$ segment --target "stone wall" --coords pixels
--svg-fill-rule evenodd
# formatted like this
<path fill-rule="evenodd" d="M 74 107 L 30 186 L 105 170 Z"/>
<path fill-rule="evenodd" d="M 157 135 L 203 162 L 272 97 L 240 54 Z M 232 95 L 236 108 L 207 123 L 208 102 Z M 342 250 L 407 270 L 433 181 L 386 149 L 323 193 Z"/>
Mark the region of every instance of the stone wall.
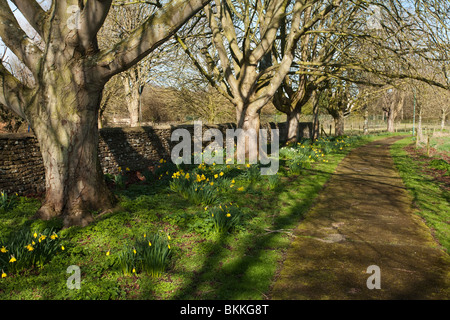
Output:
<path fill-rule="evenodd" d="M 172 130 L 179 128 L 185 128 L 193 135 L 193 125 L 179 125 L 175 126 L 165 125 L 159 126 L 132 128 L 106 128 L 100 130 L 99 156 L 104 173 L 117 174 L 120 166 L 123 171 L 126 167 L 133 171 L 144 170 L 156 164 L 161 159 L 169 159 L 172 145 L 179 143 L 170 141 Z M 45 191 L 45 184 L 44 169 L 38 142 L 32 134 L 0 134 L 0 190 L 9 193 L 17 193 L 21 195 L 39 194 Z M 226 129 L 236 128 L 234 124 L 221 124 L 212 126 L 203 126 L 203 132 L 211 128 L 219 129 L 225 135 Z M 263 126 L 264 129 L 273 128 L 279 129 L 281 138 L 285 130 L 285 123 L 276 124 L 271 123 Z M 303 137 L 310 137 L 311 123 L 302 123 L 301 128 Z"/>

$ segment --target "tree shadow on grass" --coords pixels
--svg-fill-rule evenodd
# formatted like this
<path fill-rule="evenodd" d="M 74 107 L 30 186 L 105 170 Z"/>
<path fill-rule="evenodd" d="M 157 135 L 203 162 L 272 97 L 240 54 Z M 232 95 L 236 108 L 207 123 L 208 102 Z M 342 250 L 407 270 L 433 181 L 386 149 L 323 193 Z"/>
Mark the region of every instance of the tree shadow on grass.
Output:
<path fill-rule="evenodd" d="M 275 274 L 278 263 L 283 256 L 279 253 L 289 246 L 289 229 L 293 229 L 301 220 L 303 216 L 311 206 L 315 198 L 330 175 L 330 173 L 319 172 L 322 179 L 308 182 L 308 190 L 300 195 L 290 193 L 293 179 L 301 187 L 302 176 L 291 176 L 277 186 L 274 192 L 264 194 L 264 201 L 258 209 L 258 213 L 252 212 L 253 218 L 262 217 L 269 220 L 270 229 L 258 230 L 256 237 L 254 232 L 239 234 L 221 234 L 213 240 L 203 242 L 200 251 L 205 252 L 204 256 L 205 260 L 200 268 L 193 273 L 182 275 L 189 279 L 170 299 L 256 299 L 265 298 Z M 276 208 L 283 203 L 286 207 L 281 210 Z M 284 194 L 284 199 L 280 200 L 280 194 Z M 254 202 L 251 206 L 257 205 Z M 228 257 L 232 261 L 227 261 Z"/>

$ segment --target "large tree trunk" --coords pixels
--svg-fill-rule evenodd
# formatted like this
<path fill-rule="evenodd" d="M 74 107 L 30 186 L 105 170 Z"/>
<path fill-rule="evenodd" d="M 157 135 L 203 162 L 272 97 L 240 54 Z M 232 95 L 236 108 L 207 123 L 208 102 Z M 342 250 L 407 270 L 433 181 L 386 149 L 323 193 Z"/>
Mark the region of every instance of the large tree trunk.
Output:
<path fill-rule="evenodd" d="M 300 137 L 300 125 L 299 127 L 300 119 L 300 113 L 299 111 L 296 107 L 294 110 L 288 113 L 287 114 L 287 119 L 286 124 L 287 122 L 286 135 L 286 141 L 287 143 L 292 142 L 298 142 Z"/>
<path fill-rule="evenodd" d="M 343 136 L 344 134 L 344 124 L 345 126 L 344 114 L 343 110 L 339 109 L 336 114 L 336 117 L 334 118 L 335 128 L 335 136 Z"/>
<path fill-rule="evenodd" d="M 58 70 L 43 72 L 41 90 L 38 91 L 40 98 L 35 101 L 38 105 L 35 109 L 37 113 L 32 118 L 32 126 L 40 145 L 46 177 L 46 189 L 45 200 L 36 215 L 37 218 L 48 219 L 59 217 L 63 218 L 65 226 L 79 225 L 84 226 L 92 221 L 91 211 L 104 211 L 112 209 L 115 201 L 104 180 L 98 157 L 98 111 L 102 93 L 103 84 L 93 82 L 88 78 L 89 70 L 83 67 L 82 63 L 77 66 L 65 66 Z"/>
<path fill-rule="evenodd" d="M 393 133 L 395 130 L 395 111 L 392 109 L 395 107 L 391 106 L 387 112 L 387 131 Z"/>

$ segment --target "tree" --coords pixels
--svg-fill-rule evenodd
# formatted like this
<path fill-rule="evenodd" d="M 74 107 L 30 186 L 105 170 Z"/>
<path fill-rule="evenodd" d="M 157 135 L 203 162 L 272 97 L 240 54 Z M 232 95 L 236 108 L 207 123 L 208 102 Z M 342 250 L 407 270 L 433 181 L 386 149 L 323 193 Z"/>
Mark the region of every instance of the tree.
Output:
<path fill-rule="evenodd" d="M 316 0 L 294 1 L 281 0 L 271 1 L 217 1 L 205 7 L 204 11 L 212 44 L 207 43 L 197 50 L 193 50 L 193 45 L 185 42 L 183 36 L 179 36 L 178 40 L 199 70 L 211 84 L 235 106 L 237 127 L 246 130 L 255 130 L 257 134 L 260 127 L 260 115 L 262 108 L 271 102 L 274 95 L 290 70 L 298 41 L 318 22 L 326 18 L 329 13 L 340 8 L 341 0 L 325 1 Z M 278 38 L 283 42 L 279 53 L 280 61 L 271 60 L 271 53 Z M 304 16 L 311 17 L 303 20 Z"/>
<path fill-rule="evenodd" d="M 106 211 L 114 207 L 115 199 L 105 183 L 98 157 L 98 116 L 102 92 L 106 82 L 113 76 L 132 67 L 170 37 L 189 19 L 207 4 L 206 0 L 178 0 L 172 1 L 142 22 L 139 27 L 122 40 L 106 48 L 99 48 L 97 36 L 111 8 L 112 0 L 80 0 L 52 1 L 50 9 L 46 11 L 34 0 L 12 0 L 14 4 L 40 37 L 44 46 L 39 46 L 21 28 L 7 0 L 0 0 L 0 35 L 4 43 L 33 74 L 36 86 L 28 86 L 18 80 L 4 65 L 0 63 L 0 102 L 26 120 L 33 130 L 39 142 L 45 168 L 46 192 L 44 201 L 36 216 L 45 219 L 62 216 L 65 225 L 85 225 L 93 220 L 90 211 Z"/>

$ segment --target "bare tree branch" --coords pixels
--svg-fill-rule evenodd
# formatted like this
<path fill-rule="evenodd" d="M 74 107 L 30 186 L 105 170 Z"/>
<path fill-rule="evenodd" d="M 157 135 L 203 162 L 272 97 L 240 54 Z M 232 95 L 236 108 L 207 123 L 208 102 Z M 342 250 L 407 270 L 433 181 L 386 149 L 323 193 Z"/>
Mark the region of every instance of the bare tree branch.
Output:
<path fill-rule="evenodd" d="M 44 31 L 44 25 L 47 17 L 47 13 L 42 8 L 35 0 L 12 0 L 12 2 L 19 10 L 23 14 L 25 18 L 34 30 L 39 34 L 41 38 L 45 38 Z"/>
<path fill-rule="evenodd" d="M 0 0 L 0 36 L 5 44 L 36 76 L 39 69 L 42 52 L 38 46 L 31 40 L 21 28 L 9 6 L 6 0 Z"/>
<path fill-rule="evenodd" d="M 100 52 L 95 58 L 100 67 L 103 78 L 108 79 L 112 76 L 128 68 L 140 60 L 162 43 L 169 38 L 191 17 L 205 6 L 210 0 L 176 0 L 171 2 L 167 6 L 148 18 L 142 25 L 133 32 L 128 37 L 111 48 Z"/>

